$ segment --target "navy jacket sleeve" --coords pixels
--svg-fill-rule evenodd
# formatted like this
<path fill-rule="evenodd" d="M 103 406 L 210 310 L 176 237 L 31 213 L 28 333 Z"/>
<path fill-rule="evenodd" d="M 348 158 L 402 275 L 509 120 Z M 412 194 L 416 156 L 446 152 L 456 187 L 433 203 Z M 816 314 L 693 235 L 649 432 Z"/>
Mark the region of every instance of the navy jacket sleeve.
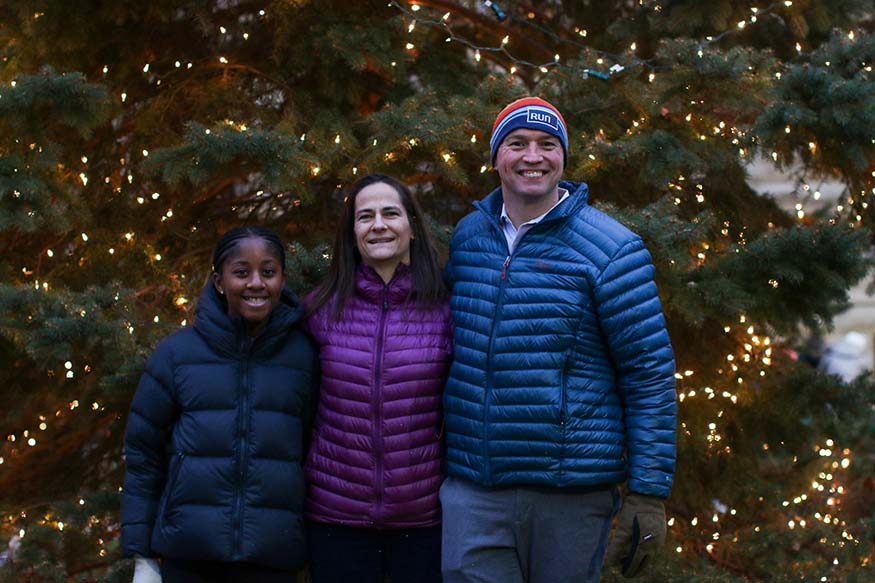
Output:
<path fill-rule="evenodd" d="M 166 479 L 167 463 L 166 443 L 178 410 L 172 391 L 173 381 L 173 363 L 169 343 L 165 340 L 149 359 L 135 394 L 128 419 L 124 443 L 126 470 L 121 498 L 121 527 L 122 549 L 125 556 L 141 555 L 147 557 L 152 556 L 150 541 L 159 503 Z"/>

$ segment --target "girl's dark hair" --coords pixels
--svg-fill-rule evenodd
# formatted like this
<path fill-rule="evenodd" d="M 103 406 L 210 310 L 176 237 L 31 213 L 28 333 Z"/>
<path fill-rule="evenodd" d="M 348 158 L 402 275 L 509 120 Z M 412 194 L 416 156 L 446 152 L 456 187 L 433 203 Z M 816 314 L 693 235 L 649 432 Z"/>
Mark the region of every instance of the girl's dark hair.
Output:
<path fill-rule="evenodd" d="M 333 255 L 327 279 L 315 292 L 308 306 L 309 313 L 313 313 L 334 297 L 332 316 L 337 320 L 341 317 L 346 303 L 353 293 L 355 286 L 355 276 L 357 265 L 361 260 L 354 234 L 355 205 L 357 196 L 363 189 L 371 185 L 381 183 L 387 184 L 397 192 L 408 217 L 413 236 L 410 242 L 410 266 L 413 283 L 410 296 L 418 302 L 435 303 L 446 297 L 447 290 L 444 284 L 433 239 L 424 221 L 424 214 L 418 202 L 406 185 L 393 177 L 381 174 L 369 174 L 355 183 L 344 202 L 336 230 Z"/>
<path fill-rule="evenodd" d="M 213 253 L 212 266 L 213 273 L 221 274 L 224 263 L 232 254 L 241 240 L 249 238 L 261 238 L 275 251 L 280 260 L 280 271 L 285 274 L 285 265 L 286 257 L 283 243 L 275 233 L 266 228 L 258 226 L 235 227 L 225 233 L 217 243 Z"/>

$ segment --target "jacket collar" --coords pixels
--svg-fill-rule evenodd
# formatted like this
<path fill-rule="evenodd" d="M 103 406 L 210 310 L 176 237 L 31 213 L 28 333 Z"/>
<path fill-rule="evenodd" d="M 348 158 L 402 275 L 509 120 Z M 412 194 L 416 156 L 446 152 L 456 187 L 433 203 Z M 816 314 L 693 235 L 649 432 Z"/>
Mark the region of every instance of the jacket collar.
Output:
<path fill-rule="evenodd" d="M 291 290 L 284 287 L 278 304 L 271 313 L 267 324 L 259 336 L 253 339 L 248 334 L 246 323 L 241 317 L 231 317 L 227 312 L 225 301 L 218 293 L 211 279 L 203 289 L 198 301 L 195 312 L 194 327 L 210 346 L 224 355 L 235 357 L 251 350 L 253 354 L 271 352 L 286 335 L 291 327 L 301 319 L 303 314 L 302 304 Z"/>
<path fill-rule="evenodd" d="M 541 222 L 547 222 L 566 217 L 584 205 L 588 204 L 588 185 L 582 182 L 560 181 L 558 186 L 567 190 L 570 194 L 566 199 L 558 204 L 545 216 Z M 482 200 L 475 202 L 474 206 L 485 213 L 494 224 L 498 226 L 503 204 L 503 196 L 501 187 L 498 187 Z"/>
<path fill-rule="evenodd" d="M 391 304 L 403 303 L 409 296 L 412 288 L 412 275 L 409 264 L 399 263 L 390 281 L 387 285 L 373 268 L 362 261 L 358 264 L 356 274 L 356 294 L 366 300 L 376 303 L 382 302 L 384 292 L 388 292 L 388 298 Z"/>

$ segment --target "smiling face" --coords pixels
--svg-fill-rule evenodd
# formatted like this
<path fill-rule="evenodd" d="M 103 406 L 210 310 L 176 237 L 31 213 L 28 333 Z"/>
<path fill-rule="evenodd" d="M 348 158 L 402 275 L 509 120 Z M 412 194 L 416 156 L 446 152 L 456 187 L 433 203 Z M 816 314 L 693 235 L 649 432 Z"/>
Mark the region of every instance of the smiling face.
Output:
<path fill-rule="evenodd" d="M 234 249 L 220 267 L 221 271 L 213 275 L 214 284 L 219 293 L 224 295 L 227 301 L 229 315 L 242 317 L 247 323 L 251 334 L 255 335 L 262 330 L 275 306 L 279 303 L 284 283 L 281 260 L 274 247 L 265 239 L 258 237 L 246 237 L 238 241 Z"/>
<path fill-rule="evenodd" d="M 365 187 L 356 194 L 353 227 L 356 245 L 363 261 L 375 269 L 384 281 L 389 282 L 398 264 L 410 262 L 410 245 L 412 237 L 412 231 L 409 219 L 398 192 L 390 185 L 383 182 L 378 182 Z"/>
<path fill-rule="evenodd" d="M 545 203 L 554 204 L 558 199 L 558 186 L 564 166 L 564 152 L 559 139 L 543 131 L 521 128 L 511 132 L 505 137 L 496 154 L 495 168 L 499 174 L 503 194 L 506 200 L 516 198 L 522 203 L 527 205 L 538 204 L 542 199 Z"/>

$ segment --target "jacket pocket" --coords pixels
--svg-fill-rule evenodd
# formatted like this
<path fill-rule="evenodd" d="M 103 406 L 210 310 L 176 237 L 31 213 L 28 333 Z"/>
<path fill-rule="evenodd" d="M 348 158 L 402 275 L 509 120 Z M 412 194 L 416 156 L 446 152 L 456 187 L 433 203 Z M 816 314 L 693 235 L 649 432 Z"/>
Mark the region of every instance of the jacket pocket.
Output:
<path fill-rule="evenodd" d="M 565 468 L 567 456 L 567 436 L 568 432 L 567 427 L 569 413 L 568 412 L 568 391 L 567 382 L 572 350 L 571 347 L 564 352 L 564 359 L 560 373 L 559 393 L 559 430 L 560 434 L 559 469 L 558 471 L 560 475 L 565 473 Z"/>
<path fill-rule="evenodd" d="M 171 501 L 182 465 L 185 458 L 185 454 L 177 451 L 171 459 L 168 477 L 165 485 L 163 498 L 159 513 L 162 520 L 166 522 L 167 516 L 171 507 Z"/>
<path fill-rule="evenodd" d="M 572 349 L 570 348 L 565 351 L 563 363 L 560 376 L 559 397 L 559 422 L 564 436 L 567 420 L 568 422 L 568 379 Z"/>

